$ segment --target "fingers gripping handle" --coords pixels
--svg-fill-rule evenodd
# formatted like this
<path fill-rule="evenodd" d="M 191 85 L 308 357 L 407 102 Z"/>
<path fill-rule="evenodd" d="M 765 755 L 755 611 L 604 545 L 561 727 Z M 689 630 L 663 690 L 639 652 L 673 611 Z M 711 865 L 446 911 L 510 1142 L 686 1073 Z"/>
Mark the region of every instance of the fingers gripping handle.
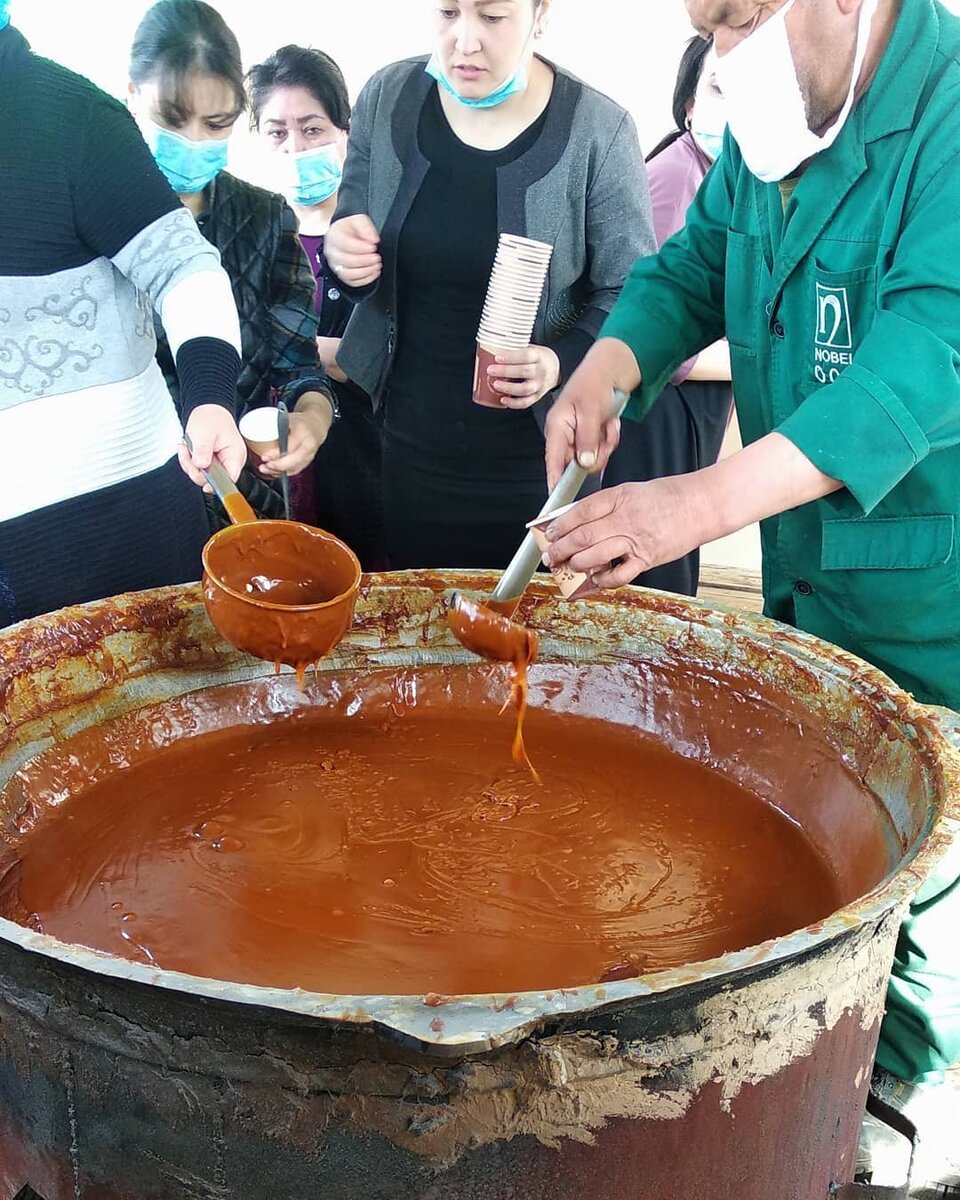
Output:
<path fill-rule="evenodd" d="M 522 595 L 540 564 L 542 553 L 535 539 L 533 532 L 529 531 L 498 583 L 491 597 L 496 602 L 512 601 Z M 538 515 L 538 520 L 550 515 L 569 504 L 575 499 L 590 472 L 572 459 Z M 615 389 L 613 393 L 614 401 L 611 419 L 620 419 L 629 400 L 629 394 Z"/>

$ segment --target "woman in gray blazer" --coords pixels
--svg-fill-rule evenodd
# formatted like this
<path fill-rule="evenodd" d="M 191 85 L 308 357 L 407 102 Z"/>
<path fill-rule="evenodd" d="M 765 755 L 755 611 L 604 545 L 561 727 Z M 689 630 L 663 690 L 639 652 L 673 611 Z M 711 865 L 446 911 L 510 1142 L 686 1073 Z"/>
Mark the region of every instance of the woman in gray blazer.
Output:
<path fill-rule="evenodd" d="M 552 398 L 592 344 L 634 260 L 655 247 L 644 164 L 631 117 L 618 105 L 534 52 L 551 0 L 447 0 L 438 10 L 434 54 L 389 65 L 368 81 L 356 105 L 337 211 L 326 241 L 327 261 L 358 303 L 340 347 L 337 363 L 371 397 L 383 420 L 387 547 L 392 567 L 499 567 L 505 565 L 546 495 L 542 427 Z M 476 332 L 500 232 L 546 241 L 555 247 L 530 349 L 508 352 L 489 373 L 502 407 L 488 409 L 472 403 Z"/>

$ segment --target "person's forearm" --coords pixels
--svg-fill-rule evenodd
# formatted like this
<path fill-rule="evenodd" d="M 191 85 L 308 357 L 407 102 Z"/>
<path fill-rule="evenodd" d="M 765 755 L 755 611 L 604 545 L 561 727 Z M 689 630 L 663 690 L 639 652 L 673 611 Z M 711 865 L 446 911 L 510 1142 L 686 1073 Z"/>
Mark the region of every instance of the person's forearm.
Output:
<path fill-rule="evenodd" d="M 330 399 L 321 392 L 305 392 L 298 399 L 293 411 L 314 417 L 321 423 L 324 438 L 328 432 L 334 420 L 334 410 Z"/>
<path fill-rule="evenodd" d="M 694 381 L 727 382 L 731 380 L 731 366 L 729 346 L 725 339 L 721 339 L 706 348 L 698 355 L 686 376 L 687 380 Z"/>
<path fill-rule="evenodd" d="M 339 349 L 341 338 L 320 336 L 316 339 L 320 361 L 329 377 L 340 382 L 346 382 L 347 378 L 345 374 L 340 368 L 336 360 L 336 355 Z"/>
<path fill-rule="evenodd" d="M 585 360 L 595 364 L 608 375 L 612 387 L 629 393 L 636 390 L 642 382 L 641 370 L 633 353 L 629 346 L 618 338 L 610 337 L 601 337 L 594 344 Z"/>
<path fill-rule="evenodd" d="M 716 464 L 684 477 L 690 503 L 701 531 L 700 544 L 728 535 L 766 518 L 823 497 L 841 489 L 842 483 L 824 474 L 786 437 L 774 432 Z"/>
<path fill-rule="evenodd" d="M 224 408 L 231 416 L 235 416 L 237 401 L 236 386 L 241 366 L 240 357 L 232 344 L 214 337 L 197 337 L 184 342 L 178 349 L 175 362 L 179 384 L 179 408 L 182 421 L 186 423 L 195 409 L 213 404 Z"/>

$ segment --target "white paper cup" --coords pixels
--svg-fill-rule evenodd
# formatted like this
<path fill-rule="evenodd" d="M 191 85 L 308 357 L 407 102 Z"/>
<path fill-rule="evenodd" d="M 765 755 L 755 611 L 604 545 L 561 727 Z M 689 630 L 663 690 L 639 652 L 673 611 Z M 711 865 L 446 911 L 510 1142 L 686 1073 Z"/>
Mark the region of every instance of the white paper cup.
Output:
<path fill-rule="evenodd" d="M 268 450 L 279 449 L 279 411 L 271 405 L 252 409 L 241 418 L 238 428 L 249 450 L 260 459 Z"/>
<path fill-rule="evenodd" d="M 520 296 L 500 294 L 493 292 L 489 293 L 485 301 L 483 311 L 506 310 L 515 313 L 521 317 L 528 314 L 535 315 L 539 308 L 541 295 L 539 288 L 536 294 L 524 297 Z"/>
<path fill-rule="evenodd" d="M 501 234 L 489 282 L 478 330 L 473 398 L 475 403 L 488 407 L 502 407 L 502 395 L 491 388 L 488 381 L 487 369 L 501 351 L 529 347 L 542 299 L 544 285 L 553 248 L 548 244 L 508 234 Z"/>
<path fill-rule="evenodd" d="M 520 303 L 527 305 L 538 306 L 543 289 L 541 284 L 530 286 L 512 283 L 502 283 L 498 281 L 492 281 L 485 298 L 485 303 L 497 302 Z"/>
<path fill-rule="evenodd" d="M 564 599 L 580 599 L 595 593 L 599 590 L 593 583 L 591 577 L 584 573 L 574 571 L 565 565 L 550 567 L 551 573 Z M 540 550 L 545 552 L 549 545 L 544 531 L 554 521 L 572 508 L 572 504 L 563 507 L 547 516 L 528 523 L 527 528 L 531 530 Z"/>
<path fill-rule="evenodd" d="M 530 286 L 534 287 L 541 286 L 546 276 L 546 272 L 520 270 L 522 269 L 508 270 L 495 267 L 491 273 L 490 286 L 495 289 L 504 286 Z"/>
<path fill-rule="evenodd" d="M 493 323 L 481 325 L 476 340 L 481 344 L 493 347 L 517 349 L 529 346 L 531 338 L 531 332 L 527 330 L 519 330 L 515 327 L 499 327 Z"/>
<path fill-rule="evenodd" d="M 518 293 L 511 290 L 493 290 L 488 293 L 484 305 L 484 310 L 496 307 L 513 309 L 521 313 L 531 312 L 535 314 L 539 309 L 542 292 L 542 288 L 537 288 L 534 292 L 527 294 Z"/>
<path fill-rule="evenodd" d="M 499 297 L 495 295 L 489 295 L 484 306 L 483 312 L 498 312 L 510 315 L 521 320 L 525 318 L 532 319 L 536 314 L 539 308 L 539 297 L 522 299 L 514 297 Z"/>
<path fill-rule="evenodd" d="M 501 233 L 499 239 L 499 245 L 503 247 L 510 247 L 528 251 L 534 254 L 540 254 L 548 257 L 552 255 L 553 248 L 551 244 L 508 233 Z"/>
<path fill-rule="evenodd" d="M 489 296 L 484 306 L 482 315 L 505 317 L 514 321 L 533 321 L 539 308 L 539 301 L 508 299 Z"/>

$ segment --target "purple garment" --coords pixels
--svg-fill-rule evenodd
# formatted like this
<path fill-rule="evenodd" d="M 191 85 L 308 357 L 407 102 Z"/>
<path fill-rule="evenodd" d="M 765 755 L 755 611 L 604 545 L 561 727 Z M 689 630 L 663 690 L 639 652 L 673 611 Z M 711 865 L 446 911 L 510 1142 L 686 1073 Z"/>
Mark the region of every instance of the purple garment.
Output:
<path fill-rule="evenodd" d="M 299 238 L 302 246 L 307 256 L 314 278 L 316 286 L 315 304 L 317 316 L 319 321 L 323 310 L 325 261 L 323 253 L 324 236 L 300 233 Z"/>
<path fill-rule="evenodd" d="M 315 307 L 318 319 L 318 337 L 342 337 L 353 309 L 353 303 L 342 294 L 340 282 L 327 265 L 324 253 L 324 235 L 311 235 L 300 233 L 300 242 L 307 256 L 316 285 Z"/>
<path fill-rule="evenodd" d="M 686 132 L 648 163 L 648 176 L 653 213 L 654 231 L 659 246 L 684 227 L 687 210 L 712 164 L 690 133 Z M 686 379 L 696 360 L 696 356 L 681 364 L 670 382 L 680 384 Z"/>

